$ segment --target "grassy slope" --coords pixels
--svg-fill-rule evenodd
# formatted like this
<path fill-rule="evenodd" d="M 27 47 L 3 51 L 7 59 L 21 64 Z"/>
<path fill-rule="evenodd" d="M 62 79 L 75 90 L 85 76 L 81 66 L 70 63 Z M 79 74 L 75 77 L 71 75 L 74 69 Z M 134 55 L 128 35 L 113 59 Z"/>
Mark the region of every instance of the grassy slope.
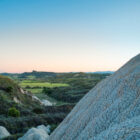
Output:
<path fill-rule="evenodd" d="M 8 109 L 13 106 L 19 106 L 20 108 L 24 108 L 28 110 L 28 108 L 31 108 L 35 106 L 39 105 L 39 103 L 34 101 L 33 102 L 31 96 L 29 96 L 25 94 L 21 93 L 20 88 L 19 86 L 10 79 L 4 76 L 0 76 L 0 115 L 3 114 L 7 114 Z M 20 104 L 16 104 L 14 100 L 14 98 L 18 99 L 20 102 Z"/>
<path fill-rule="evenodd" d="M 35 127 L 42 124 L 46 125 L 48 124 L 54 126 L 55 126 L 61 122 L 71 109 L 72 109 L 73 105 L 55 107 L 45 107 L 41 106 L 37 103 L 32 101 L 31 98 L 20 92 L 20 87 L 10 79 L 4 76 L 0 76 L 0 126 L 2 126 L 6 127 L 11 134 L 15 135 L 16 138 L 15 139 L 11 137 L 10 140 L 15 140 L 19 134 L 23 134 L 24 133 L 31 127 Z M 8 116 L 8 109 L 13 106 L 17 108 L 20 112 L 21 113 L 20 117 L 16 118 Z M 15 97 L 19 99 L 22 103 L 23 104 L 18 104 L 13 101 L 13 97 Z"/>

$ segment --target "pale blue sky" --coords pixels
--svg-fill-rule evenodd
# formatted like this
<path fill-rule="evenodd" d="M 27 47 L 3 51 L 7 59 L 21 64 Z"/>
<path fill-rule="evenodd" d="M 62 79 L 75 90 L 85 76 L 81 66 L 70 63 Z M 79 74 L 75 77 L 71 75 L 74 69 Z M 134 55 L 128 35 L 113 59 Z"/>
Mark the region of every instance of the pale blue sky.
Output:
<path fill-rule="evenodd" d="M 132 57 L 140 52 L 140 0 L 0 0 L 0 67 L 0 71 L 7 72 L 15 72 L 32 71 L 33 69 L 41 71 L 54 71 L 58 72 L 79 71 L 93 71 L 116 70 Z"/>

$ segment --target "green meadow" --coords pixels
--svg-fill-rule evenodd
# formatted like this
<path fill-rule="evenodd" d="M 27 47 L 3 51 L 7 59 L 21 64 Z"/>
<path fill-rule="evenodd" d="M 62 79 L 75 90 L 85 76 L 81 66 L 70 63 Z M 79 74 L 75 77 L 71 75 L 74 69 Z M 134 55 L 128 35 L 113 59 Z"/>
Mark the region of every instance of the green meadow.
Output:
<path fill-rule="evenodd" d="M 29 89 L 26 89 L 26 90 L 35 94 L 39 94 L 42 93 L 42 88 L 37 88 L 31 89 L 33 88 Z"/>
<path fill-rule="evenodd" d="M 19 84 L 21 87 L 35 94 L 39 93 L 43 93 L 42 92 L 43 87 L 51 88 L 58 87 L 68 87 L 69 85 L 70 84 L 60 83 L 55 83 L 45 82 L 41 82 L 37 80 L 22 80 Z"/>
<path fill-rule="evenodd" d="M 42 82 L 35 82 L 28 80 L 23 80 L 20 84 L 20 86 L 24 88 L 29 87 L 33 88 L 34 87 L 41 87 L 39 88 L 47 87 L 51 88 L 58 87 L 66 87 L 70 85 L 63 83 L 56 83 Z"/>

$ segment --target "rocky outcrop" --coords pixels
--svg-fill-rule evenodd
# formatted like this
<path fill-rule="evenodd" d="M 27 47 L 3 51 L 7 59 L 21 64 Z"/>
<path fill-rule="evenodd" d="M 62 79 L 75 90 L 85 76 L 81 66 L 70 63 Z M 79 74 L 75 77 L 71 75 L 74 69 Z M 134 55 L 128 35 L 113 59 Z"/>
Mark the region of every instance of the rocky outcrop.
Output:
<path fill-rule="evenodd" d="M 49 136 L 48 133 L 50 133 L 50 126 L 45 127 L 44 125 L 41 125 L 36 128 L 33 128 L 29 129 L 27 133 L 22 137 L 17 140 L 47 140 Z"/>
<path fill-rule="evenodd" d="M 46 99 L 40 100 L 38 97 L 27 91 L 22 89 L 21 87 L 20 90 L 21 93 L 26 95 L 32 98 L 32 102 L 33 101 L 40 103 L 40 105 L 49 106 L 55 105 L 55 103 L 52 103 Z M 20 103 L 21 105 L 21 102 L 15 97 L 14 96 L 14 100 L 16 103 Z"/>
<path fill-rule="evenodd" d="M 46 99 L 41 100 L 36 96 L 33 95 L 32 98 L 33 101 L 38 101 L 41 105 L 46 106 L 51 106 L 56 104 L 54 103 L 52 103 Z"/>
<path fill-rule="evenodd" d="M 45 99 L 41 101 L 42 105 L 47 106 L 52 106 L 54 104 L 49 101 Z"/>
<path fill-rule="evenodd" d="M 14 97 L 13 99 L 15 103 L 22 104 L 20 100 L 17 99 L 17 97 Z"/>
<path fill-rule="evenodd" d="M 0 127 L 0 139 L 10 136 L 10 134 L 5 127 L 1 126 Z"/>
<path fill-rule="evenodd" d="M 132 59 L 115 73 L 101 82 L 94 88 L 82 99 L 80 101 L 74 108 L 71 112 L 58 127 L 52 134 L 49 138 L 49 140 L 132 140 L 136 140 L 140 139 L 140 54 Z"/>

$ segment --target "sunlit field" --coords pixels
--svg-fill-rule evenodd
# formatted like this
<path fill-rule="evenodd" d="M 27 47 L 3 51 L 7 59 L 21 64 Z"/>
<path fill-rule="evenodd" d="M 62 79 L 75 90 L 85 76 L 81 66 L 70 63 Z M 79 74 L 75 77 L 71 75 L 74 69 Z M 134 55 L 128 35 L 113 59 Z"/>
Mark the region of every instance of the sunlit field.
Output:
<path fill-rule="evenodd" d="M 24 88 L 29 87 L 33 88 L 34 87 L 41 87 L 39 88 L 47 87 L 51 88 L 56 87 L 66 87 L 70 85 L 63 83 L 56 83 L 42 82 L 35 82 L 28 80 L 23 80 L 20 84 L 20 86 Z"/>

